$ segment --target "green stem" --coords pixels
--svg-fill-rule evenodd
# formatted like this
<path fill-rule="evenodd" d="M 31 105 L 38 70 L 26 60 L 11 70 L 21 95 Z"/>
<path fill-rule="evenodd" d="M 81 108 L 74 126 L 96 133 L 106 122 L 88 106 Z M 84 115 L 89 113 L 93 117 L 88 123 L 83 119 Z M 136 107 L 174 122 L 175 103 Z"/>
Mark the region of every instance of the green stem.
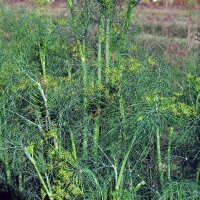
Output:
<path fill-rule="evenodd" d="M 39 44 L 39 48 L 40 60 L 42 68 L 43 76 L 43 80 L 45 84 L 44 87 L 45 87 L 43 91 L 43 89 L 40 83 L 38 83 L 38 88 L 43 98 L 45 110 L 46 112 L 46 127 L 47 131 L 49 129 L 51 125 L 51 121 L 50 114 L 48 109 L 47 98 L 47 87 L 46 83 L 47 85 L 46 72 L 46 39 L 43 39 L 41 44 Z M 55 149 L 58 149 L 58 140 L 57 135 L 56 135 L 53 140 L 54 145 Z"/>
<path fill-rule="evenodd" d="M 70 9 L 70 11 L 72 18 L 72 27 L 74 34 L 78 47 L 81 60 L 82 67 L 83 73 L 83 85 L 86 86 L 87 84 L 87 69 L 85 53 L 85 38 L 83 38 L 83 44 L 81 44 L 81 39 L 80 41 L 79 35 L 77 29 L 77 23 L 73 4 L 71 0 L 66 0 L 67 3 Z"/>
<path fill-rule="evenodd" d="M 8 188 L 10 191 L 12 199 L 14 199 L 14 195 L 12 187 L 11 188 L 12 182 L 12 176 L 10 167 L 9 156 L 9 152 L 4 152 L 4 156 L 5 168 Z M 3 127 L 3 123 L 7 124 L 6 115 L 6 95 L 3 91 L 2 100 L 2 120 L 0 117 L 0 136 L 2 136 L 3 131 L 1 128 Z M 4 146 L 5 150 L 6 148 L 5 144 L 2 143 L 3 139 L 3 137 L 1 139 L 1 146 Z M 2 155 L 2 160 L 3 158 L 3 153 Z"/>
<path fill-rule="evenodd" d="M 129 0 L 128 4 L 128 8 L 126 14 L 126 18 L 124 24 L 123 32 L 122 37 L 122 43 L 124 47 L 126 46 L 127 42 L 128 31 L 131 23 L 131 19 L 133 8 L 135 7 L 136 3 L 134 0 Z"/>
<path fill-rule="evenodd" d="M 200 161 L 197 168 L 196 177 L 196 183 L 198 184 L 199 183 L 200 171 Z"/>
<path fill-rule="evenodd" d="M 12 187 L 11 188 L 12 184 L 12 177 L 10 168 L 9 163 L 9 158 L 6 152 L 5 157 L 5 162 L 6 176 L 8 184 L 8 187 L 10 191 L 12 199 L 16 199 L 14 197 L 14 193 Z"/>
<path fill-rule="evenodd" d="M 83 76 L 83 86 L 84 90 L 83 99 L 84 112 L 83 117 L 83 127 L 84 125 L 83 130 L 83 156 L 87 156 L 88 144 L 88 112 L 87 114 L 88 101 L 87 97 L 85 93 L 85 89 L 87 88 L 87 81 L 88 83 L 87 76 L 88 72 L 87 71 L 86 61 L 85 44 L 85 38 L 83 38 L 83 51 L 82 56 L 83 56 L 81 60 L 82 60 Z"/>
<path fill-rule="evenodd" d="M 127 35 L 128 31 L 131 21 L 132 10 L 134 6 L 134 2 L 133 4 L 132 0 L 129 0 L 128 5 L 127 14 L 126 12 L 126 17 L 124 25 L 124 35 L 123 33 L 124 39 L 127 39 Z"/>
<path fill-rule="evenodd" d="M 110 22 L 111 6 L 111 2 L 108 2 L 106 6 L 105 21 L 106 25 L 105 30 L 105 63 L 106 69 L 109 69 L 110 65 Z M 106 76 L 106 81 L 108 81 L 107 77 Z"/>
<path fill-rule="evenodd" d="M 84 111 L 83 118 L 83 156 L 87 156 L 88 142 L 88 130 L 87 126 L 88 122 L 88 113 L 87 115 L 86 111 Z M 85 101 L 86 103 L 86 98 L 84 98 L 84 109 L 86 104 Z"/>
<path fill-rule="evenodd" d="M 51 128 L 51 124 L 52 124 L 51 122 L 50 113 L 48 109 L 48 107 L 47 98 L 45 93 L 40 83 L 38 81 L 37 86 L 38 84 L 38 90 L 39 90 L 44 102 L 44 106 L 46 113 L 46 128 L 47 130 Z M 53 142 L 55 149 L 58 149 L 58 138 L 57 133 L 53 139 Z"/>
<path fill-rule="evenodd" d="M 86 88 L 88 83 L 88 76 L 86 60 L 85 49 L 85 38 L 83 38 L 83 42 L 81 45 L 81 41 L 78 34 L 77 27 L 77 23 L 75 14 L 74 10 L 74 6 L 71 0 L 66 0 L 67 4 L 69 7 L 72 18 L 72 27 L 75 37 L 78 46 L 81 62 L 82 68 L 83 86 L 83 109 L 84 107 L 83 120 L 83 156 L 85 156 L 87 155 L 88 143 L 88 125 L 87 127 L 88 121 L 88 112 L 87 114 L 88 101 L 84 91 L 85 91 Z"/>
<path fill-rule="evenodd" d="M 46 55 L 46 41 L 45 38 L 42 42 L 42 44 L 39 43 L 39 49 L 40 61 L 42 68 L 42 75 L 44 79 L 45 82 L 46 80 L 46 57 L 45 59 Z"/>
<path fill-rule="evenodd" d="M 122 164 L 119 175 L 117 181 L 115 188 L 116 192 L 117 191 L 119 190 L 123 180 L 123 176 L 126 164 L 130 153 L 136 138 L 137 137 L 134 137 L 125 156 L 123 161 Z"/>
<path fill-rule="evenodd" d="M 173 132 L 173 128 L 171 127 L 170 127 L 168 139 L 168 165 L 167 163 L 168 167 L 168 181 L 171 181 L 171 140 Z"/>
<path fill-rule="evenodd" d="M 102 15 L 101 14 L 99 21 L 98 38 L 98 73 L 97 71 L 98 79 L 98 84 L 101 84 L 102 78 L 102 23 L 103 23 L 102 19 Z M 100 122 L 100 117 L 98 112 L 97 115 L 94 119 L 94 126 L 93 135 L 94 133 L 93 140 L 93 152 L 94 160 L 97 161 L 98 159 L 98 146 L 99 140 Z M 101 92 L 98 93 L 99 99 L 101 96 Z M 97 113 L 100 109 L 98 104 Z"/>
<path fill-rule="evenodd" d="M 160 131 L 158 125 L 156 128 L 156 135 L 157 151 L 157 161 L 159 173 L 160 178 L 160 182 L 161 188 L 163 188 L 164 182 L 163 172 L 162 165 L 161 149 L 160 140 Z"/>
<path fill-rule="evenodd" d="M 99 24 L 98 37 L 98 80 L 101 84 L 102 76 L 102 26 L 103 22 L 102 19 L 102 15 L 101 15 L 99 20 Z"/>
<path fill-rule="evenodd" d="M 143 179 L 139 184 L 138 183 L 134 189 L 134 191 L 135 193 L 140 190 L 140 188 L 146 184 L 146 183 Z"/>
<path fill-rule="evenodd" d="M 68 67 L 68 76 L 70 84 L 72 83 L 72 66 L 70 64 Z"/>
<path fill-rule="evenodd" d="M 73 131 L 70 127 L 69 129 L 70 139 L 71 140 L 72 150 L 72 154 L 75 160 L 76 162 L 77 160 L 77 156 L 76 145 Z"/>
<path fill-rule="evenodd" d="M 49 184 L 46 184 L 38 168 L 35 160 L 31 154 L 30 154 L 26 148 L 25 149 L 25 153 L 33 165 L 38 175 L 39 179 L 47 194 L 50 200 L 53 200 L 52 193 L 51 194 L 51 190 L 50 188 L 49 190 L 47 185 Z"/>
<path fill-rule="evenodd" d="M 99 116 L 98 116 L 94 118 L 94 129 L 93 144 L 93 150 L 94 160 L 97 161 L 98 157 L 98 150 L 99 136 L 100 125 L 100 121 Z"/>
<path fill-rule="evenodd" d="M 121 86 L 119 86 L 118 96 L 119 98 L 119 108 L 122 121 L 122 124 L 126 123 L 125 122 L 125 113 L 123 99 L 121 88 Z"/>
<path fill-rule="evenodd" d="M 23 177 L 21 172 L 20 171 L 19 178 L 19 191 L 22 192 L 23 190 Z"/>
<path fill-rule="evenodd" d="M 124 145 L 124 141 L 126 137 L 126 134 L 124 133 L 125 117 L 125 113 L 123 99 L 122 93 L 121 86 L 119 86 L 118 96 L 119 100 L 119 109 L 121 120 L 121 125 L 122 129 L 121 129 L 122 131 L 120 135 L 119 133 L 121 141 L 122 146 Z M 122 78 L 122 75 L 121 76 Z"/>
<path fill-rule="evenodd" d="M 199 105 L 199 101 L 200 95 L 199 93 L 196 100 L 196 110 L 198 110 Z"/>

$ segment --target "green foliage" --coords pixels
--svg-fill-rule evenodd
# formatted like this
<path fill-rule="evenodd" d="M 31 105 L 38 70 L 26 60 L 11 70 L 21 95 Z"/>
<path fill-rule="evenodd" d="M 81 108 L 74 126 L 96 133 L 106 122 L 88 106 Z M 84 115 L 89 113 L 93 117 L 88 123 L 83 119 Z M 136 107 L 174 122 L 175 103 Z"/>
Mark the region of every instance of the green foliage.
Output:
<path fill-rule="evenodd" d="M 6 185 L 22 195 L 23 199 L 48 199 L 62 200 L 67 199 L 121 200 L 164 199 L 199 199 L 199 141 L 199 104 L 200 82 L 197 72 L 197 64 L 196 57 L 186 60 L 182 58 L 174 65 L 164 53 L 164 47 L 150 43 L 146 44 L 137 37 L 137 25 L 132 26 L 130 19 L 134 2 L 130 1 L 128 7 L 121 12 L 117 10 L 118 1 L 100 1 L 81 2 L 76 5 L 69 1 L 72 17 L 49 17 L 19 9 L 14 10 L 5 5 L 0 5 L 0 158 L 0 188 L 6 190 Z M 94 27 L 101 27 L 102 31 L 96 33 Z M 172 126 L 174 130 L 169 134 Z"/>
<path fill-rule="evenodd" d="M 119 191 L 121 192 L 117 191 L 114 192 L 110 195 L 112 195 L 111 199 L 114 200 L 131 200 L 132 199 L 133 200 L 137 198 L 133 195 L 133 194 L 126 190 L 122 191 Z"/>
<path fill-rule="evenodd" d="M 188 181 L 189 182 L 170 182 L 166 187 L 163 193 L 163 198 L 166 199 L 175 199 L 179 200 L 184 199 L 190 199 L 195 200 L 199 199 L 198 185 L 195 185 L 195 183 L 192 183 Z"/>
<path fill-rule="evenodd" d="M 55 157 L 55 162 L 57 162 L 55 168 L 52 170 L 54 170 L 56 174 L 53 176 L 55 176 L 52 186 L 53 198 L 57 200 L 64 199 L 72 199 L 83 196 L 83 192 L 80 187 L 80 184 L 79 177 L 77 177 L 70 167 L 71 166 L 75 165 L 76 163 L 71 153 L 67 151 L 63 151 L 62 153 L 61 151 L 61 156 L 59 160 Z"/>
<path fill-rule="evenodd" d="M 188 105 L 184 102 L 180 102 L 178 98 L 184 94 L 179 93 L 175 93 L 175 96 L 166 98 L 167 97 L 161 97 L 157 95 L 149 96 L 144 97 L 145 101 L 153 107 L 155 104 L 159 105 L 159 111 L 165 113 L 171 114 L 173 117 L 177 117 L 179 118 L 183 117 L 183 118 L 195 116 L 197 115 L 196 107 L 193 105 Z"/>

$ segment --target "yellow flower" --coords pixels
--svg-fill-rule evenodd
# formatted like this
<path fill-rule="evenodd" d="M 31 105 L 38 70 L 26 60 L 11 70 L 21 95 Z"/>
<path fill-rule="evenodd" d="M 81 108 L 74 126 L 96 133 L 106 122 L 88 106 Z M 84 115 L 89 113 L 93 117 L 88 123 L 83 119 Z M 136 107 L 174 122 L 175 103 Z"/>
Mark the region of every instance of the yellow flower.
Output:
<path fill-rule="evenodd" d="M 151 55 L 148 59 L 148 64 L 152 65 L 156 65 L 156 61 Z"/>

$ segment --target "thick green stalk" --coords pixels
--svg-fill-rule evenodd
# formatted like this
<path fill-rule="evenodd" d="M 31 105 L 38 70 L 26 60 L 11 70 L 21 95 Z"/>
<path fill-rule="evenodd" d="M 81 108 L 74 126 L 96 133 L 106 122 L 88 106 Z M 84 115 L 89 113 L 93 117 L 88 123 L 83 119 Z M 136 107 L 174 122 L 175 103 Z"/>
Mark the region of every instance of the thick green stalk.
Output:
<path fill-rule="evenodd" d="M 164 184 L 164 179 L 162 165 L 161 149 L 160 140 L 160 131 L 158 125 L 156 128 L 156 136 L 157 152 L 157 162 L 159 173 L 160 179 L 160 183 L 162 189 Z"/>
<path fill-rule="evenodd" d="M 130 153 L 136 138 L 137 137 L 134 137 L 131 143 L 131 145 L 130 145 L 128 150 L 126 154 L 122 163 L 119 175 L 117 181 L 115 188 L 116 192 L 117 191 L 119 190 L 123 180 L 123 176 L 126 164 Z"/>
<path fill-rule="evenodd" d="M 4 160 L 6 175 L 8 188 L 10 191 L 12 199 L 14 199 L 14 194 L 13 190 L 11 186 L 13 181 L 12 180 L 12 175 L 10 167 L 9 157 L 9 153 L 10 152 L 6 151 L 4 153 Z M 2 119 L 0 118 L 0 136 L 3 136 L 2 133 L 3 135 L 3 130 L 1 129 L 3 126 L 2 127 L 3 123 L 5 127 L 6 123 L 7 125 L 6 109 L 6 93 L 5 95 L 3 91 L 2 100 Z M 7 148 L 5 144 L 2 143 L 4 141 L 3 138 L 0 138 L 1 140 L 1 146 L 5 148 L 5 149 Z M 3 160 L 3 156 L 2 154 L 2 158 Z"/>
<path fill-rule="evenodd" d="M 126 17 L 124 25 L 124 33 L 123 36 L 125 40 L 127 37 L 128 30 L 131 22 L 131 18 L 132 12 L 134 6 L 134 2 L 133 4 L 132 0 L 129 0 L 128 5 L 127 14 L 126 12 Z"/>
<path fill-rule="evenodd" d="M 68 70 L 68 74 L 70 85 L 72 82 L 72 68 L 73 67 L 69 66 Z"/>
<path fill-rule="evenodd" d="M 128 8 L 126 14 L 126 16 L 124 24 L 123 32 L 122 37 L 122 41 L 121 41 L 124 47 L 126 46 L 127 42 L 128 31 L 131 23 L 131 18 L 133 9 L 137 4 L 135 0 L 129 0 L 128 4 Z"/>
<path fill-rule="evenodd" d="M 143 179 L 139 184 L 138 183 L 134 189 L 134 191 L 135 193 L 140 190 L 140 188 L 146 184 L 146 183 Z"/>
<path fill-rule="evenodd" d="M 196 191 L 198 192 L 199 181 L 200 173 L 200 163 L 199 161 L 197 168 L 195 180 L 196 182 Z M 171 200 L 171 199 L 170 198 L 170 200 Z"/>
<path fill-rule="evenodd" d="M 125 113 L 124 106 L 123 97 L 121 89 L 121 86 L 119 86 L 118 96 L 119 100 L 119 109 L 121 120 L 121 125 L 122 129 L 121 129 L 122 131 L 120 135 L 119 133 L 120 138 L 119 138 L 121 141 L 122 146 L 124 145 L 124 141 L 126 137 L 126 135 L 123 130 L 124 130 L 125 120 Z M 122 75 L 121 76 L 122 78 Z"/>
<path fill-rule="evenodd" d="M 41 82 L 37 82 L 38 89 L 41 95 L 43 100 L 46 113 L 46 129 L 48 129 L 51 123 L 49 109 L 48 111 L 47 96 L 44 89 L 43 89 L 41 84 L 39 83 Z"/>
<path fill-rule="evenodd" d="M 88 79 L 87 75 L 88 76 L 86 61 L 86 45 L 85 36 L 82 40 L 82 46 L 80 41 L 77 41 L 79 45 L 77 46 L 79 46 L 79 50 L 81 58 L 82 67 L 83 73 L 83 83 L 84 89 L 87 85 Z"/>
<path fill-rule="evenodd" d="M 40 83 L 38 83 L 38 88 L 42 96 L 44 103 L 44 105 L 46 113 L 46 129 L 48 130 L 50 128 L 51 124 L 50 113 L 48 109 L 47 98 L 47 87 L 46 70 L 46 39 L 43 39 L 41 44 L 39 44 L 39 48 L 40 60 L 42 68 L 42 73 L 44 86 L 44 90 L 42 87 Z M 56 135 L 53 140 L 54 145 L 55 149 L 58 149 L 58 140 L 57 135 Z"/>
<path fill-rule="evenodd" d="M 86 49 L 85 44 L 85 39 L 84 37 L 83 42 L 82 49 L 83 47 L 82 53 L 82 57 L 81 61 L 82 59 L 83 76 L 83 87 L 84 91 L 83 98 L 84 111 L 83 118 L 83 127 L 84 125 L 83 130 L 83 155 L 85 156 L 87 155 L 88 143 L 88 112 L 87 114 L 88 101 L 87 97 L 85 93 L 85 89 L 87 88 L 87 81 L 88 83 L 87 77 L 88 73 L 87 75 L 86 57 L 86 51 L 85 53 Z M 80 52 L 81 54 L 81 51 Z"/>
<path fill-rule="evenodd" d="M 19 191 L 22 192 L 23 190 L 23 177 L 21 172 L 20 171 L 19 178 Z"/>
<path fill-rule="evenodd" d="M 80 46 L 79 48 L 80 50 L 79 49 L 80 53 L 82 66 L 83 74 L 83 82 L 84 90 L 87 86 L 88 80 L 88 75 L 86 61 L 86 45 L 85 36 L 82 40 L 82 44 L 81 46 L 81 42 L 79 46 Z"/>
<path fill-rule="evenodd" d="M 77 29 L 77 23 L 73 4 L 71 0 L 66 0 L 67 4 L 69 7 L 72 18 L 72 27 L 74 34 L 78 47 L 81 60 L 82 67 L 83 73 L 83 85 L 86 86 L 87 84 L 87 69 L 85 53 L 85 38 L 83 38 L 83 46 L 82 46 Z"/>
<path fill-rule="evenodd" d="M 128 31 L 132 20 L 131 21 L 132 16 L 132 12 L 134 7 L 139 3 L 139 1 L 133 0 L 128 0 L 127 7 L 128 5 L 127 10 L 125 16 L 125 18 L 122 30 L 120 39 L 116 41 L 118 42 L 117 43 L 116 47 L 122 49 L 126 50 L 126 48 L 125 48 L 127 44 Z"/>
<path fill-rule="evenodd" d="M 88 142 L 88 130 L 87 126 L 88 122 L 88 114 L 86 112 L 85 108 L 87 104 L 86 99 L 84 96 L 84 107 L 83 122 L 83 156 L 87 156 Z"/>
<path fill-rule="evenodd" d="M 168 181 L 171 181 L 171 140 L 173 132 L 173 128 L 171 126 L 170 128 L 168 138 L 168 165 L 167 163 L 168 167 L 167 170 L 168 168 Z"/>
<path fill-rule="evenodd" d="M 196 183 L 198 184 L 199 183 L 200 171 L 200 161 L 197 168 L 196 177 Z"/>
<path fill-rule="evenodd" d="M 111 13 L 111 2 L 108 0 L 106 7 L 105 20 L 106 27 L 105 28 L 105 64 L 107 70 L 110 66 L 110 19 L 111 15 L 110 17 Z M 107 81 L 108 81 L 107 77 L 106 80 Z"/>
<path fill-rule="evenodd" d="M 12 176 L 9 162 L 9 158 L 7 152 L 5 154 L 5 164 L 6 176 L 8 184 L 8 187 L 10 191 L 12 199 L 14 199 L 14 194 L 13 190 L 11 186 L 12 186 Z"/>
<path fill-rule="evenodd" d="M 69 7 L 72 18 L 72 27 L 76 41 L 78 46 L 81 62 L 82 68 L 83 86 L 83 106 L 84 110 L 83 117 L 83 154 L 85 156 L 87 155 L 88 143 L 88 125 L 87 127 L 88 121 L 88 114 L 87 112 L 88 102 L 87 98 L 85 94 L 85 90 L 87 86 L 88 82 L 88 76 L 86 60 L 85 49 L 85 38 L 83 38 L 83 42 L 81 45 L 81 41 L 78 34 L 77 27 L 77 23 L 75 14 L 74 10 L 74 6 L 71 0 L 66 0 L 67 4 Z"/>
<path fill-rule="evenodd" d="M 102 22 L 102 17 L 101 15 L 99 21 L 98 38 L 98 71 L 97 73 L 98 77 L 98 84 L 101 84 L 102 78 Z M 98 114 L 97 115 L 94 119 L 94 126 L 93 135 L 94 133 L 93 140 L 93 152 L 94 160 L 97 161 L 98 157 L 98 146 L 99 140 L 100 122 L 100 118 L 99 114 L 101 113 L 96 113 Z M 101 96 L 101 92 L 98 93 L 99 99 Z M 97 112 L 100 110 L 99 106 L 98 104 Z"/>
<path fill-rule="evenodd" d="M 102 16 L 101 14 L 99 21 L 98 37 L 98 80 L 100 84 L 102 80 L 102 30 L 103 32 L 102 27 L 103 22 L 102 20 Z"/>
<path fill-rule="evenodd" d="M 48 110 L 47 95 L 46 96 L 45 92 L 42 87 L 40 83 L 38 81 L 37 86 L 38 86 L 38 90 L 39 90 L 42 97 L 43 98 L 44 106 L 46 113 L 46 129 L 49 130 L 51 129 L 51 121 L 49 109 Z M 53 137 L 53 142 L 55 149 L 58 149 L 58 139 L 57 132 L 54 138 Z"/>
<path fill-rule="evenodd" d="M 42 42 L 42 44 L 39 43 L 39 49 L 40 61 L 42 68 L 42 75 L 45 82 L 46 80 L 46 41 L 45 38 Z"/>
<path fill-rule="evenodd" d="M 48 184 L 46 184 L 37 166 L 35 159 L 33 158 L 33 154 L 32 156 L 27 148 L 25 148 L 25 152 L 27 156 L 33 165 L 38 175 L 40 181 L 45 190 L 45 191 L 47 194 L 50 200 L 53 200 L 52 193 L 51 194 L 51 190 L 52 189 L 48 188 Z"/>
<path fill-rule="evenodd" d="M 97 161 L 98 157 L 98 149 L 99 139 L 100 123 L 100 117 L 98 116 L 94 118 L 94 129 L 93 144 L 93 150 L 94 160 Z"/>
<path fill-rule="evenodd" d="M 69 129 L 70 139 L 71 140 L 72 150 L 72 154 L 75 160 L 76 162 L 77 160 L 77 156 L 76 145 L 73 131 L 70 127 Z"/>
<path fill-rule="evenodd" d="M 118 96 L 119 98 L 119 107 L 122 123 L 123 125 L 125 121 L 125 113 L 123 99 L 121 88 L 121 86 L 119 86 Z"/>

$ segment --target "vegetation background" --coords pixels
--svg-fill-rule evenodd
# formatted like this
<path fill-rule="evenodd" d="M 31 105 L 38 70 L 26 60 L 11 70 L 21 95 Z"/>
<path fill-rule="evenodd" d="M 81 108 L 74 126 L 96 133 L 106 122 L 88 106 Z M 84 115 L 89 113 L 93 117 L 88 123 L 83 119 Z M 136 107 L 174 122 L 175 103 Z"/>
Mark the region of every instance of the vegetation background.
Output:
<path fill-rule="evenodd" d="M 196 200 L 200 199 L 199 177 L 200 173 L 199 145 L 200 79 L 199 75 L 200 59 L 199 24 L 200 15 L 198 1 L 187 1 L 185 5 L 177 5 L 184 1 L 171 1 L 167 4 L 159 2 L 152 5 L 147 1 L 137 5 L 138 1 L 89 0 L 74 2 L 67 0 L 66 3 L 27 2 L 16 4 L 11 1 L 9 5 L 4 2 L 0 4 L 0 162 L 0 199 L 4 200 L 27 199 L 47 199 L 54 200 L 85 199 L 136 200 L 149 199 L 180 200 L 187 199 Z"/>

